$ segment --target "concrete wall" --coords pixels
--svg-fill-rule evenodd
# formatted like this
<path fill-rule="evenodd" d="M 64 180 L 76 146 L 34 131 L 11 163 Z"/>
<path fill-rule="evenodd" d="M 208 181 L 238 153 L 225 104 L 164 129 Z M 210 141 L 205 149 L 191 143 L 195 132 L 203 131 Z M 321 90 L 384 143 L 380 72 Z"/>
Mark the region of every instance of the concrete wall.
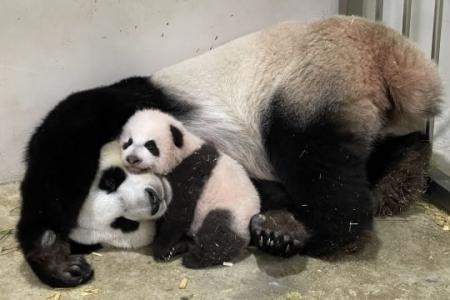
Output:
<path fill-rule="evenodd" d="M 289 0 L 230 0 L 224 1 L 192 0 L 188 1 L 166 0 L 131 0 L 127 1 L 85 0 L 1 0 L 0 6 L 0 182 L 19 179 L 23 173 L 23 150 L 32 130 L 45 115 L 48 110 L 69 93 L 75 91 L 109 83 L 131 75 L 148 75 L 160 68 L 201 53 L 241 35 L 260 29 L 280 21 L 289 19 L 308 20 L 336 14 L 338 10 L 338 1 L 328 0 L 309 0 L 305 1 Z"/>

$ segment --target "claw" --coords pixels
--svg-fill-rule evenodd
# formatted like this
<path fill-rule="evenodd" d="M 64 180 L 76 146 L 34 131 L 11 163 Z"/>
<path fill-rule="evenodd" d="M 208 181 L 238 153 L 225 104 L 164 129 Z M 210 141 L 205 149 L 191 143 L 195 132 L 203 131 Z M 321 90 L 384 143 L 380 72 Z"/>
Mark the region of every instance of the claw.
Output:
<path fill-rule="evenodd" d="M 261 234 L 259 241 L 259 247 L 262 247 L 263 245 L 264 239 L 263 241 L 263 237 Z"/>
<path fill-rule="evenodd" d="M 288 244 L 285 249 L 285 253 L 288 253 L 290 249 L 290 244 Z"/>

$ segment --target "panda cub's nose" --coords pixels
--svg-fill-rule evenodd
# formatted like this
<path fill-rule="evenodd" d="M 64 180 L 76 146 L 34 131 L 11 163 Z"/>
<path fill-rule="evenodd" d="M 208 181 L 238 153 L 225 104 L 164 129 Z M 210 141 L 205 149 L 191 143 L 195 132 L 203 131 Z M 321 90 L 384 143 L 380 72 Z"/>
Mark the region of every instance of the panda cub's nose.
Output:
<path fill-rule="evenodd" d="M 126 160 L 129 164 L 134 165 L 135 165 L 141 162 L 141 159 L 134 155 L 130 155 L 126 157 Z"/>

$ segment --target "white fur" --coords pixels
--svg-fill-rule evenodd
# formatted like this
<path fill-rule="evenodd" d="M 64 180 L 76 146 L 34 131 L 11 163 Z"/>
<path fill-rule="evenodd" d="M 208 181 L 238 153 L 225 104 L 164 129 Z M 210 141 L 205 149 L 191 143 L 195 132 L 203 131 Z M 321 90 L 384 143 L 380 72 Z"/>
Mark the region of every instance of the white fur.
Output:
<path fill-rule="evenodd" d="M 122 160 L 126 167 L 133 171 L 143 171 L 150 170 L 155 173 L 165 175 L 181 162 L 185 157 L 200 147 L 203 142 L 197 137 L 186 131 L 181 123 L 172 117 L 159 111 L 149 109 L 136 112 L 127 122 L 124 127 L 121 134 L 120 141 L 122 145 L 132 138 L 133 144 L 122 151 Z M 182 133 L 184 137 L 184 144 L 182 148 L 177 148 L 173 142 L 172 136 L 170 130 L 171 125 L 179 129 Z M 149 150 L 144 147 L 144 144 L 151 140 L 156 141 L 160 152 L 158 156 L 154 156 Z M 135 166 L 130 166 L 126 160 L 128 155 L 134 155 L 138 157 L 142 160 L 140 164 Z"/>
<path fill-rule="evenodd" d="M 152 83 L 163 88 L 165 92 L 174 97 L 195 105 L 197 110 L 186 119 L 181 120 L 187 129 L 204 140 L 211 142 L 222 151 L 242 164 L 252 176 L 264 179 L 274 179 L 272 168 L 262 143 L 262 134 L 260 130 L 261 119 L 269 108 L 269 101 L 276 91 L 281 73 L 279 69 L 283 66 L 269 62 L 276 58 L 277 54 L 262 46 L 261 33 L 257 32 L 237 39 L 200 56 L 192 58 L 159 71 L 152 75 L 151 79 Z"/>
<path fill-rule="evenodd" d="M 135 248 L 150 244 L 153 240 L 155 233 L 155 227 L 154 220 L 158 218 L 164 214 L 171 197 L 171 189 L 166 179 L 150 173 L 138 174 L 134 174 L 126 172 L 127 177 L 115 192 L 109 194 L 98 188 L 98 183 L 103 170 L 113 166 L 123 167 L 120 156 L 120 145 L 116 142 L 111 142 L 103 147 L 101 153 L 98 173 L 91 187 L 90 192 L 81 209 L 78 219 L 78 226 L 71 231 L 70 238 L 77 242 L 84 244 L 94 244 L 99 243 L 124 248 Z M 111 224 L 117 217 L 123 217 L 140 222 L 139 227 L 136 231 L 125 233 L 118 229 L 111 228 Z M 153 189 L 167 201 L 163 201 L 159 210 L 156 215 L 151 215 L 151 208 L 145 190 L 148 186 Z"/>

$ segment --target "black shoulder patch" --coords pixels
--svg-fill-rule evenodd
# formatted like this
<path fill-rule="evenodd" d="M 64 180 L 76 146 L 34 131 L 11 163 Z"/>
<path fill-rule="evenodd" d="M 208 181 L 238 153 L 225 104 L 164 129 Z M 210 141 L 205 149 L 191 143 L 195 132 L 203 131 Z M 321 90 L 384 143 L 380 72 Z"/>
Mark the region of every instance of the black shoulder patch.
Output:
<path fill-rule="evenodd" d="M 170 129 L 172 136 L 174 144 L 179 148 L 181 148 L 183 145 L 183 135 L 181 131 L 176 127 L 172 125 L 170 125 Z"/>
<path fill-rule="evenodd" d="M 113 192 L 117 190 L 117 189 L 123 182 L 125 180 L 127 176 L 125 172 L 119 167 L 111 167 L 103 171 L 101 178 L 99 182 L 98 188 L 107 192 L 108 194 Z"/>
<path fill-rule="evenodd" d="M 139 222 L 122 217 L 117 217 L 110 225 L 110 227 L 116 229 L 120 229 L 122 232 L 127 233 L 135 231 L 139 228 Z"/>

